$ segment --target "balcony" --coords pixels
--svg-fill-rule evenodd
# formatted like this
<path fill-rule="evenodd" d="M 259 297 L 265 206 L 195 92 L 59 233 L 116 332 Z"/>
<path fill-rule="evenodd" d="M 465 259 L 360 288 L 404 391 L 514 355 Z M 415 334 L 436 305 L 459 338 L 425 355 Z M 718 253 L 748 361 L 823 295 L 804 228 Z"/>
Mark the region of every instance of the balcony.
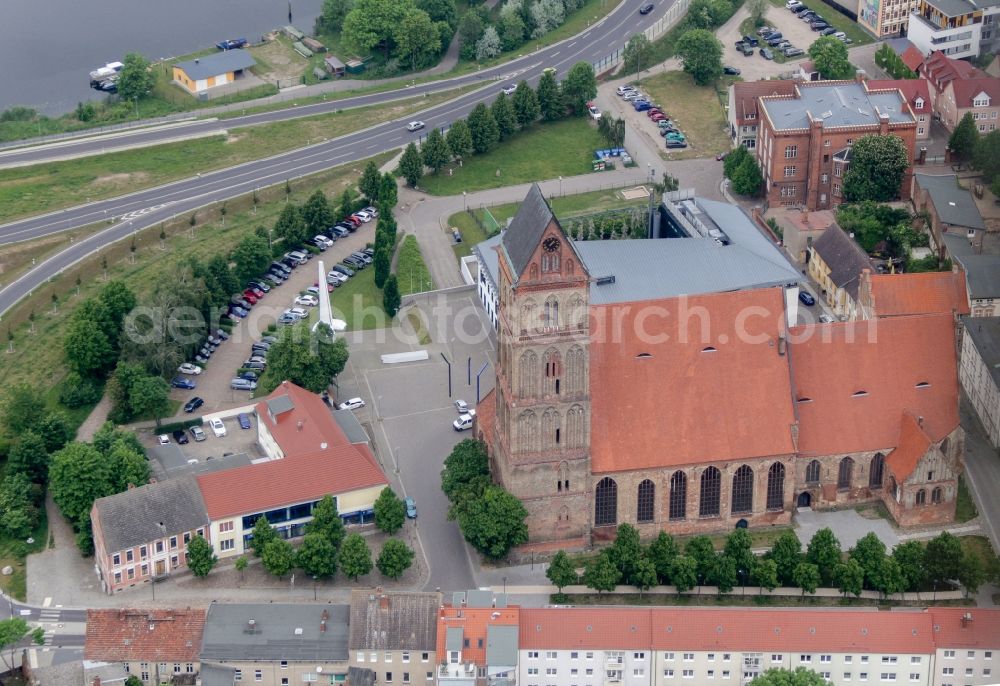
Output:
<path fill-rule="evenodd" d="M 471 663 L 447 663 L 438 665 L 438 681 L 447 681 L 452 684 L 474 684 L 477 676 L 477 668 L 475 664 Z"/>

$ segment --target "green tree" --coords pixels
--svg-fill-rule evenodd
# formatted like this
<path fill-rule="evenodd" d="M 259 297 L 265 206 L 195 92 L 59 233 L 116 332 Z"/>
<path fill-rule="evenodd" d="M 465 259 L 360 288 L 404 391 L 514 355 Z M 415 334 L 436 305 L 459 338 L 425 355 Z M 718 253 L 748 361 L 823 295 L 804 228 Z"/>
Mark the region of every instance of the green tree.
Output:
<path fill-rule="evenodd" d="M 376 567 L 382 575 L 395 580 L 400 578 L 405 571 L 411 566 L 414 558 L 414 552 L 403 541 L 393 538 L 386 541 L 376 561 Z"/>
<path fill-rule="evenodd" d="M 381 175 L 374 161 L 370 161 L 366 164 L 359 182 L 359 189 L 371 203 L 377 201 L 381 180 Z M 341 214 L 345 214 L 342 210 Z"/>
<path fill-rule="evenodd" d="M 340 550 L 339 557 L 340 567 L 346 576 L 354 582 L 360 577 L 367 574 L 372 570 L 373 566 L 371 553 L 366 541 L 360 534 L 352 533 L 345 538 Z"/>
<path fill-rule="evenodd" d="M 317 20 L 318 28 L 317 33 L 329 33 L 340 32 L 345 18 L 352 8 L 354 4 L 354 0 L 324 0 L 320 16 Z"/>
<path fill-rule="evenodd" d="M 964 164 L 972 161 L 976 146 L 979 141 L 979 134 L 971 112 L 966 112 L 954 129 L 948 141 L 948 147 L 951 151 L 953 160 L 960 164 Z"/>
<path fill-rule="evenodd" d="M 762 589 L 766 589 L 770 591 L 777 587 L 778 583 L 778 574 L 776 561 L 772 560 L 756 559 L 752 567 L 750 576 L 751 582 L 757 585 Z"/>
<path fill-rule="evenodd" d="M 230 258 L 234 264 L 233 269 L 234 275 L 241 285 L 265 272 L 269 265 L 272 255 L 267 239 L 255 234 L 247 234 L 241 238 L 234 248 Z M 332 222 L 327 226 L 332 226 Z"/>
<path fill-rule="evenodd" d="M 278 539 L 278 535 L 264 516 L 259 516 L 255 522 L 252 531 L 250 546 L 256 557 L 262 557 L 269 543 Z"/>
<path fill-rule="evenodd" d="M 733 191 L 738 194 L 753 197 L 759 195 L 761 187 L 763 183 L 763 177 L 757 160 L 752 156 L 747 156 L 744 160 L 734 172 L 731 180 Z"/>
<path fill-rule="evenodd" d="M 802 588 L 803 594 L 807 593 L 814 594 L 821 581 L 820 571 L 815 564 L 808 562 L 800 562 L 793 571 L 793 580 L 796 586 Z"/>
<path fill-rule="evenodd" d="M 107 393 L 113 405 L 108 418 L 117 423 L 127 423 L 141 417 L 159 418 L 165 412 L 168 403 L 169 387 L 161 377 L 149 375 L 144 368 L 135 363 L 119 362 L 114 373 L 107 385 Z"/>
<path fill-rule="evenodd" d="M 858 597 L 861 595 L 864 584 L 864 570 L 857 559 L 851 558 L 847 562 L 836 564 L 834 571 L 834 580 L 841 593 L 846 596 L 847 593 L 851 593 Z"/>
<path fill-rule="evenodd" d="M 708 579 L 712 584 L 716 586 L 720 595 L 730 593 L 737 583 L 737 569 L 734 560 L 725 554 L 718 554 L 714 558 L 711 570 Z"/>
<path fill-rule="evenodd" d="M 545 71 L 540 78 L 536 93 L 541 115 L 545 121 L 553 121 L 561 119 L 566 115 L 560 90 L 553 71 Z"/>
<path fill-rule="evenodd" d="M 484 103 L 479 103 L 471 112 L 468 118 L 468 123 L 472 140 L 472 145 L 474 152 L 482 154 L 490 151 L 496 147 L 500 137 L 499 128 L 489 109 Z"/>
<path fill-rule="evenodd" d="M 131 104 L 134 100 L 143 99 L 151 92 L 153 85 L 153 76 L 150 70 L 150 62 L 143 55 L 133 52 L 128 52 L 122 60 L 124 65 L 119 73 L 117 81 L 117 92 L 120 100 Z"/>
<path fill-rule="evenodd" d="M 327 198 L 321 189 L 317 189 L 306 201 L 301 210 L 302 218 L 305 223 L 308 234 L 314 236 L 323 232 L 336 223 L 334 212 Z"/>
<path fill-rule="evenodd" d="M 24 473 L 9 473 L 0 483 L 0 534 L 12 540 L 25 540 L 30 536 L 39 523 L 39 510 L 35 503 L 42 499 L 42 491 L 40 486 L 31 484 Z"/>
<path fill-rule="evenodd" d="M 752 551 L 752 538 L 746 529 L 740 528 L 734 530 L 727 536 L 723 551 L 726 556 L 732 559 L 738 574 L 740 583 L 745 585 L 754 566 L 756 558 Z"/>
<path fill-rule="evenodd" d="M 637 564 L 645 555 L 638 530 L 630 524 L 624 523 L 618 526 L 614 543 L 607 551 L 609 557 L 621 574 L 622 582 L 632 585 Z"/>
<path fill-rule="evenodd" d="M 44 630 L 40 628 L 31 630 L 26 621 L 18 616 L 7 620 L 0 621 L 0 655 L 8 671 L 13 672 L 16 667 L 14 654 L 22 640 L 30 634 L 34 643 L 41 646 L 44 642 Z M 6 657 L 3 656 L 6 649 Z"/>
<path fill-rule="evenodd" d="M 467 504 L 459 519 L 459 526 L 466 540 L 483 555 L 493 560 L 498 560 L 506 556 L 511 548 L 527 542 L 528 532 L 526 523 L 527 511 L 519 500 L 500 486 L 487 486 L 480 497 Z"/>
<path fill-rule="evenodd" d="M 410 187 L 415 187 L 422 177 L 424 164 L 423 159 L 415 144 L 411 141 L 406 147 L 399 163 L 398 172 L 405 180 Z"/>
<path fill-rule="evenodd" d="M 924 547 L 919 541 L 908 541 L 899 544 L 892 550 L 892 558 L 898 563 L 904 582 L 904 590 L 913 591 L 919 591 L 926 578 L 924 567 Z"/>
<path fill-rule="evenodd" d="M 1000 128 L 981 137 L 977 143 L 973 156 L 973 166 L 982 173 L 987 183 L 993 183 L 995 179 L 1000 178 Z"/>
<path fill-rule="evenodd" d="M 211 544 L 202 536 L 196 534 L 188 543 L 186 547 L 186 561 L 189 568 L 196 577 L 202 578 L 207 576 L 215 566 L 218 561 Z"/>
<path fill-rule="evenodd" d="M 90 509 L 95 499 L 111 494 L 114 476 L 111 472 L 110 462 L 96 449 L 90 445 L 74 442 L 52 455 L 49 470 L 49 491 L 65 517 L 76 525 L 89 521 Z"/>
<path fill-rule="evenodd" d="M 755 27 L 759 27 L 763 26 L 768 6 L 767 0 L 750 0 L 746 5 L 753 23 Z"/>
<path fill-rule="evenodd" d="M 652 45 L 644 33 L 637 33 L 630 38 L 626 45 L 622 55 L 623 63 L 623 71 L 627 73 L 634 72 L 637 78 L 639 73 L 643 67 L 647 68 L 651 67 Z"/>
<path fill-rule="evenodd" d="M 235 560 L 234 568 L 240 573 L 241 580 L 243 580 L 245 571 L 249 564 L 248 558 L 244 555 L 242 555 Z"/>
<path fill-rule="evenodd" d="M 454 0 L 417 0 L 417 7 L 427 13 L 434 22 L 446 22 L 450 27 L 453 32 L 458 26 L 458 15 Z"/>
<path fill-rule="evenodd" d="M 712 576 L 715 565 L 715 560 L 716 554 L 711 540 L 708 536 L 702 535 L 697 535 L 688 540 L 685 547 L 685 555 L 695 560 L 697 567 L 698 582 L 702 584 L 707 583 Z"/>
<path fill-rule="evenodd" d="M 129 675 L 124 682 L 126 686 L 144 686 L 144 682 L 134 675 Z"/>
<path fill-rule="evenodd" d="M 525 35 L 525 22 L 521 16 L 517 11 L 513 11 L 505 13 L 501 11 L 499 27 L 499 32 L 501 40 L 501 46 L 504 51 L 509 51 L 514 49 L 521 45 L 524 41 Z"/>
<path fill-rule="evenodd" d="M 583 116 L 587 114 L 588 108 L 587 103 L 596 97 L 597 91 L 596 76 L 591 63 L 582 61 L 574 64 L 561 84 L 561 90 L 564 104 L 570 109 L 575 116 Z"/>
<path fill-rule="evenodd" d="M 7 457 L 6 474 L 24 474 L 31 483 L 44 484 L 48 475 L 49 455 L 44 440 L 37 434 L 29 429 L 19 435 L 15 443 L 10 447 Z"/>
<path fill-rule="evenodd" d="M 378 202 L 380 208 L 384 208 L 388 211 L 395 207 L 398 201 L 398 190 L 395 177 L 391 174 L 387 172 L 383 174 L 380 186 Z"/>
<path fill-rule="evenodd" d="M 776 562 L 778 578 L 782 585 L 790 585 L 793 581 L 793 575 L 795 567 L 802 561 L 801 544 L 793 531 L 787 530 L 780 534 L 764 557 Z"/>
<path fill-rule="evenodd" d="M 872 532 L 861 538 L 849 552 L 849 558 L 857 560 L 864 573 L 865 583 L 874 588 L 874 580 L 879 573 L 886 551 L 886 547 L 876 534 Z"/>
<path fill-rule="evenodd" d="M 842 553 L 839 541 L 829 527 L 824 527 L 816 532 L 808 544 L 805 557 L 806 561 L 812 563 L 819 569 L 823 586 L 831 585 L 833 578 L 833 571 L 836 565 L 841 561 Z"/>
<path fill-rule="evenodd" d="M 886 597 L 905 590 L 905 580 L 898 564 L 891 556 L 885 556 L 881 560 L 872 579 L 872 586 Z"/>
<path fill-rule="evenodd" d="M 117 353 L 112 346 L 103 330 L 90 321 L 78 318 L 74 318 L 68 325 L 63 341 L 64 358 L 68 367 L 83 377 L 97 376 L 111 367 L 117 357 Z"/>
<path fill-rule="evenodd" d="M 966 597 L 977 592 L 979 588 L 987 579 L 986 571 L 982 562 L 978 556 L 970 552 L 966 552 L 963 556 L 957 579 L 964 589 Z"/>
<path fill-rule="evenodd" d="M 642 592 L 657 584 L 658 578 L 657 572 L 654 563 L 646 557 L 638 559 L 632 574 L 632 584 L 639 589 L 641 597 Z"/>
<path fill-rule="evenodd" d="M 102 323 L 113 345 L 117 350 L 119 343 L 118 337 L 120 334 L 121 326 L 126 316 L 137 304 L 136 296 L 130 288 L 123 282 L 119 280 L 113 280 L 105 284 L 97 296 L 97 300 L 106 308 L 106 321 Z"/>
<path fill-rule="evenodd" d="M 402 528 L 405 518 L 405 504 L 387 485 L 381 492 L 374 504 L 374 516 L 376 526 L 385 533 L 392 535 Z"/>
<path fill-rule="evenodd" d="M 315 578 L 328 578 L 333 576 L 336 572 L 337 549 L 329 538 L 321 533 L 314 532 L 305 535 L 301 545 L 296 553 L 296 566 L 300 568 L 309 576 Z"/>
<path fill-rule="evenodd" d="M 684 71 L 690 74 L 697 85 L 707 85 L 718 79 L 722 72 L 722 45 L 710 30 L 703 29 L 692 29 L 683 34 L 677 44 L 675 53 L 683 61 Z"/>
<path fill-rule="evenodd" d="M 794 671 L 785 669 L 768 669 L 750 681 L 748 686 L 828 686 L 829 682 L 817 672 L 799 666 Z"/>
<path fill-rule="evenodd" d="M 45 403 L 40 394 L 30 385 L 23 383 L 16 385 L 9 389 L 6 400 L 3 406 L 3 424 L 11 435 L 17 435 L 33 429 L 39 417 L 45 413 Z"/>
<path fill-rule="evenodd" d="M 276 343 L 271 346 L 267 359 L 268 365 L 258 384 L 263 393 L 269 393 L 283 381 L 288 380 L 314 393 L 322 393 L 345 367 L 349 354 L 346 342 L 343 337 L 334 337 L 328 326 L 322 325 L 311 331 L 308 322 L 299 322 L 291 326 L 283 328 Z"/>
<path fill-rule="evenodd" d="M 517 121 L 521 128 L 526 128 L 536 121 L 540 115 L 540 108 L 538 97 L 535 92 L 527 82 L 523 80 L 518 83 L 512 98 L 512 105 Z"/>
<path fill-rule="evenodd" d="M 390 274 L 386 280 L 383 289 L 383 309 L 390 318 L 395 316 L 399 309 L 401 304 L 401 299 L 396 274 Z"/>
<path fill-rule="evenodd" d="M 292 203 L 285 203 L 277 219 L 273 228 L 275 236 L 282 239 L 287 246 L 294 247 L 309 237 L 307 228 L 300 208 Z"/>
<path fill-rule="evenodd" d="M 464 119 L 459 119 L 453 123 L 447 131 L 446 140 L 449 149 L 454 157 L 461 159 L 470 155 L 472 151 L 472 141 L 471 132 L 467 123 Z"/>
<path fill-rule="evenodd" d="M 564 587 L 578 583 L 579 579 L 573 562 L 563 550 L 559 550 L 552 559 L 546 571 L 546 577 L 558 590 L 561 594 Z"/>
<path fill-rule="evenodd" d="M 424 64 L 440 51 L 441 47 L 440 33 L 428 13 L 419 9 L 412 9 L 406 13 L 401 22 L 397 25 L 393 35 L 396 45 L 396 51 L 399 57 L 409 61 L 410 68 L 414 70 L 420 65 Z"/>
<path fill-rule="evenodd" d="M 854 66 L 850 63 L 846 44 L 832 35 L 820 37 L 812 43 L 808 50 L 809 55 L 813 59 L 815 67 L 825 79 L 834 80 L 844 80 L 853 78 L 855 71 Z"/>
<path fill-rule="evenodd" d="M 59 411 L 51 411 L 43 414 L 38 417 L 31 430 L 41 436 L 47 449 L 50 453 L 63 447 L 72 439 L 75 433 L 75 428 L 71 427 L 65 414 Z"/>
<path fill-rule="evenodd" d="M 931 582 L 940 583 L 951 580 L 957 579 L 962 565 L 963 554 L 961 543 L 958 538 L 947 532 L 943 532 L 936 537 L 930 540 L 925 548 L 924 565 L 928 578 Z"/>
<path fill-rule="evenodd" d="M 670 571 L 670 579 L 679 594 L 686 592 L 694 588 L 698 584 L 697 561 L 693 558 L 687 555 L 680 555 L 675 558 L 671 564 Z"/>
<path fill-rule="evenodd" d="M 491 113 L 497 124 L 500 140 L 504 140 L 517 131 L 518 125 L 517 118 L 511 103 L 507 95 L 501 92 L 497 97 L 491 107 Z"/>
<path fill-rule="evenodd" d="M 479 497 L 490 483 L 487 452 L 483 443 L 472 439 L 465 439 L 457 444 L 444 462 L 444 468 L 441 473 L 441 481 L 442 489 L 451 504 L 448 515 L 449 519 L 459 519 L 468 504 Z"/>
<path fill-rule="evenodd" d="M 289 542 L 283 539 L 276 537 L 265 545 L 261 555 L 262 565 L 268 572 L 277 577 L 282 577 L 290 571 L 295 564 L 296 555 L 294 550 Z"/>
<path fill-rule="evenodd" d="M 345 527 L 337 509 L 336 504 L 332 496 L 326 495 L 313 507 L 312 519 L 305 526 L 306 534 L 313 533 L 319 533 L 326 537 L 333 545 L 335 549 L 339 550 L 345 535 Z"/>
<path fill-rule="evenodd" d="M 751 156 L 746 147 L 741 145 L 732 150 L 725 158 L 723 168 L 725 177 L 731 180 L 739 166 L 743 163 L 745 159 Z"/>
<path fill-rule="evenodd" d="M 451 158 L 451 153 L 444 137 L 438 128 L 431 130 L 421 148 L 421 151 L 424 165 L 432 169 L 435 174 L 447 165 Z"/>
<path fill-rule="evenodd" d="M 586 564 L 583 572 L 582 581 L 586 587 L 596 590 L 600 593 L 614 591 L 621 577 L 620 572 L 606 551 L 602 551 L 599 555 Z"/>
<path fill-rule="evenodd" d="M 373 260 L 374 276 L 375 286 L 383 289 L 390 274 L 391 264 L 391 249 L 388 244 L 384 244 L 376 247 Z M 378 242 L 378 235 L 375 242 Z"/>
<path fill-rule="evenodd" d="M 676 558 L 679 554 L 679 548 L 673 537 L 665 531 L 660 531 L 656 538 L 650 544 L 648 550 L 647 555 L 654 564 L 657 574 L 659 583 L 664 584 L 670 584 L 670 568 Z"/>
<path fill-rule="evenodd" d="M 125 491 L 130 487 L 143 485 L 148 482 L 150 474 L 149 464 L 143 452 L 134 450 L 131 446 L 124 443 L 116 443 L 114 447 L 104 456 L 109 463 L 113 477 L 111 486 L 114 493 Z"/>
<path fill-rule="evenodd" d="M 458 34 L 462 46 L 461 51 L 461 56 L 465 59 L 475 59 L 475 47 L 486 27 L 486 24 L 481 13 L 475 10 L 471 10 L 462 17 L 459 23 Z"/>
<path fill-rule="evenodd" d="M 853 145 L 850 165 L 843 176 L 843 194 L 846 201 L 853 202 L 868 200 L 883 202 L 894 200 L 898 196 L 904 175 L 910 163 L 905 145 L 899 137 L 892 135 L 873 135 L 859 137 Z"/>
<path fill-rule="evenodd" d="M 354 6 L 345 16 L 341 34 L 345 42 L 359 52 L 365 53 L 381 46 L 387 59 L 395 45 L 396 28 L 401 25 L 406 16 L 417 8 L 412 0 L 355 0 Z"/>

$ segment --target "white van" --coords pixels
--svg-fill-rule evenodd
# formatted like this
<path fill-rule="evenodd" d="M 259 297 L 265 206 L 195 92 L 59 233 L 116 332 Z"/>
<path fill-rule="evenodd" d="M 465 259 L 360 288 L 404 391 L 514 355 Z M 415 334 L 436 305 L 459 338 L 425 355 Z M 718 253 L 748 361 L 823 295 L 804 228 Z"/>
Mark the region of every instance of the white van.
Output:
<path fill-rule="evenodd" d="M 463 414 L 453 422 L 453 426 L 456 431 L 462 431 L 472 428 L 474 421 L 474 417 L 470 414 Z"/>

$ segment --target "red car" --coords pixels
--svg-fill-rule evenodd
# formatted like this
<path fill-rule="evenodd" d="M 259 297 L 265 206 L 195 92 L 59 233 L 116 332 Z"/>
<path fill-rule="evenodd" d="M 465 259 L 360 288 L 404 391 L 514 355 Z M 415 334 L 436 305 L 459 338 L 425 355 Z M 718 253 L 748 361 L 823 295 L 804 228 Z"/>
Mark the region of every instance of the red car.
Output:
<path fill-rule="evenodd" d="M 647 116 L 651 117 L 655 114 L 660 113 L 663 111 L 658 108 L 654 107 L 647 110 Z"/>
<path fill-rule="evenodd" d="M 258 300 L 264 297 L 264 291 L 259 288 L 252 286 L 248 286 L 244 292 L 244 293 L 249 292 L 256 296 Z"/>
<path fill-rule="evenodd" d="M 258 297 L 251 291 L 248 290 L 243 292 L 243 298 L 252 305 L 257 303 Z"/>
<path fill-rule="evenodd" d="M 342 221 L 349 223 L 355 228 L 359 227 L 362 223 L 361 220 L 353 215 L 347 217 Z"/>
<path fill-rule="evenodd" d="M 652 121 L 656 122 L 667 119 L 666 115 L 665 115 L 661 112 L 660 112 L 651 117 Z"/>
<path fill-rule="evenodd" d="M 332 293 L 334 291 L 335 287 L 335 286 L 329 283 L 326 283 L 327 287 L 328 293 Z M 318 294 L 319 284 L 314 282 L 313 287 L 313 288 L 317 289 Z"/>

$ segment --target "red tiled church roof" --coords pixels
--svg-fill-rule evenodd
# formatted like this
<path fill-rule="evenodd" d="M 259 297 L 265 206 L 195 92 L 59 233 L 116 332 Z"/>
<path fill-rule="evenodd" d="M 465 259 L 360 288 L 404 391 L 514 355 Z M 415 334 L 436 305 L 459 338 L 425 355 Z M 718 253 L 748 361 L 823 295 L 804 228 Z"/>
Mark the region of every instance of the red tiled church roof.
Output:
<path fill-rule="evenodd" d="M 898 482 L 903 482 L 910 476 L 921 458 L 928 450 L 932 442 L 925 432 L 921 428 L 919 419 L 909 412 L 905 412 L 902 417 L 898 440 L 895 447 L 886 459 L 887 463 Z"/>
<path fill-rule="evenodd" d="M 84 658 L 88 660 L 112 662 L 196 662 L 200 652 L 206 613 L 200 609 L 167 610 L 109 609 L 87 610 Z"/>

